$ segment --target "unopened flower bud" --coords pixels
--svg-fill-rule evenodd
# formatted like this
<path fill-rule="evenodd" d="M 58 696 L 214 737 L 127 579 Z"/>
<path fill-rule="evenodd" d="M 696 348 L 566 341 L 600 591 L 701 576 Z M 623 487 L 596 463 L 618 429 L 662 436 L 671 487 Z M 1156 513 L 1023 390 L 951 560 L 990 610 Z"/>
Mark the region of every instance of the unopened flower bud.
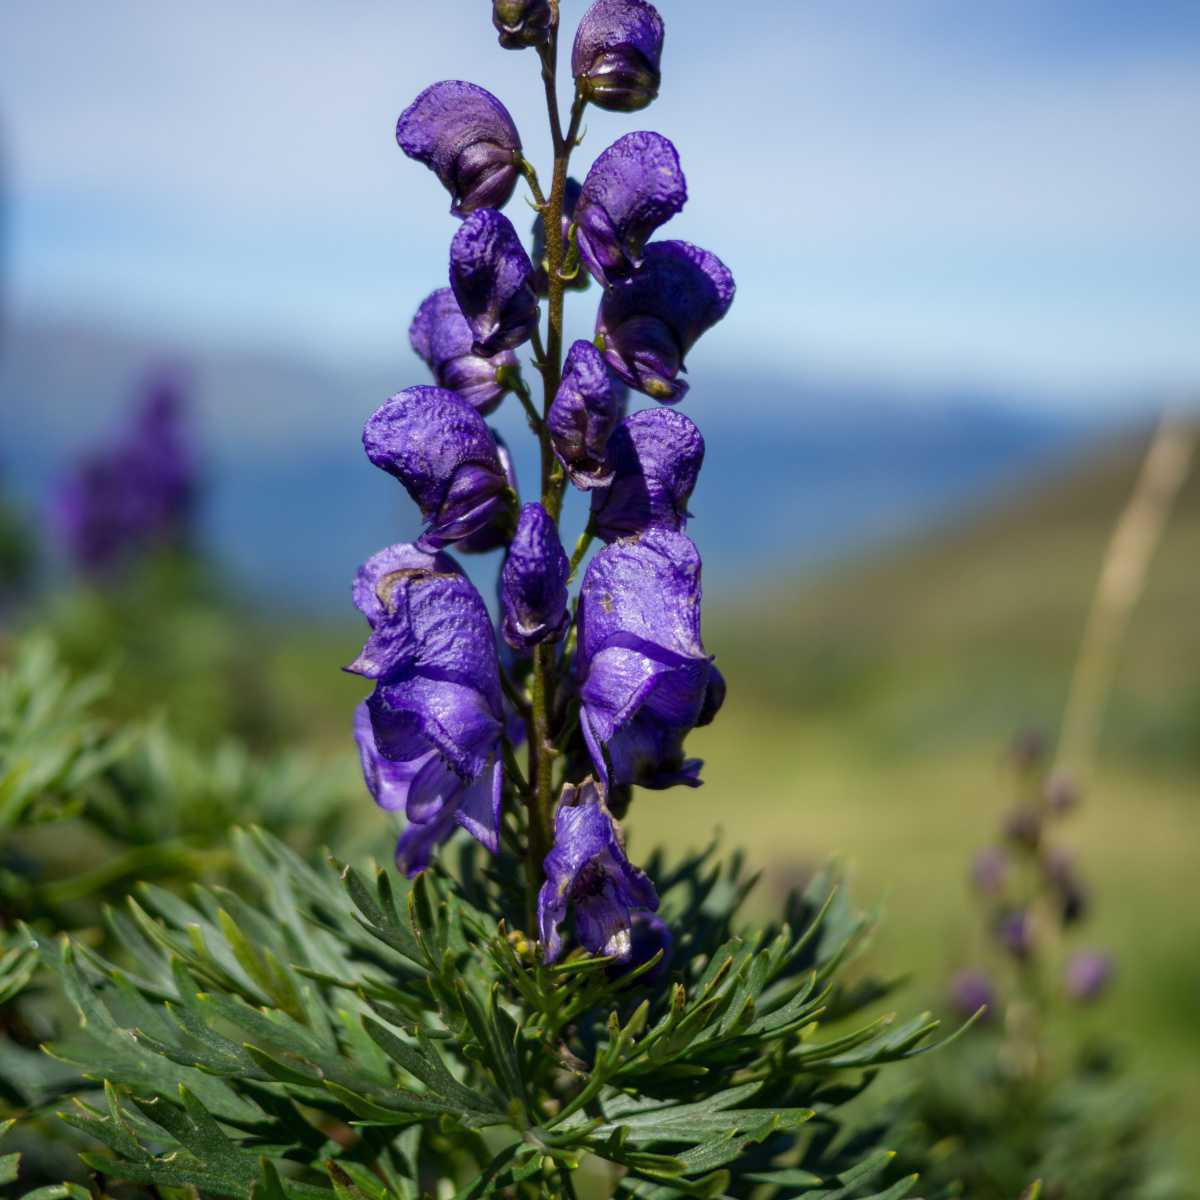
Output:
<path fill-rule="evenodd" d="M 516 530 L 501 572 L 501 631 L 506 642 L 515 650 L 529 650 L 536 644 L 560 640 L 569 624 L 567 580 L 569 564 L 554 522 L 540 503 L 526 504 L 521 510 Z"/>
<path fill-rule="evenodd" d="M 1034 924 L 1030 913 L 1026 910 L 1014 910 L 1001 915 L 995 927 L 995 935 L 1001 946 L 1019 961 L 1025 961 L 1032 955 L 1034 947 Z"/>
<path fill-rule="evenodd" d="M 656 9 L 644 0 L 596 0 L 581 20 L 572 49 L 572 69 L 579 90 L 594 105 L 612 111 L 631 112 L 644 108 L 657 96 L 661 80 L 660 66 L 664 32 L 663 21 Z"/>
<path fill-rule="evenodd" d="M 1113 959 L 1107 954 L 1092 949 L 1075 953 L 1067 963 L 1064 973 L 1064 988 L 1071 999 L 1081 1003 L 1088 1003 L 1098 998 L 1107 989 L 1114 973 Z"/>
<path fill-rule="evenodd" d="M 964 1019 L 971 1017 L 981 1009 L 985 1010 L 980 1018 L 981 1022 L 994 1019 L 996 1007 L 996 992 L 990 977 L 978 968 L 964 968 L 955 973 L 950 982 L 947 997 L 950 1007 L 955 1014 Z"/>
<path fill-rule="evenodd" d="M 531 337 L 537 323 L 539 312 L 537 299 L 532 287 L 532 263 L 510 221 L 498 211 L 488 208 L 473 213 L 467 217 L 452 240 L 450 254 L 450 284 L 460 308 L 474 336 L 474 353 L 488 357 L 520 345 Z"/>
<path fill-rule="evenodd" d="M 546 41 L 553 27 L 555 13 L 548 0 L 494 0 L 492 21 L 497 31 L 500 45 L 507 49 L 518 49 L 539 45 Z"/>
<path fill-rule="evenodd" d="M 601 354 L 591 342 L 580 340 L 573 344 L 567 356 L 560 384 L 547 417 L 547 424 L 555 453 L 574 485 L 582 490 L 606 487 L 612 482 L 613 472 L 607 456 L 608 441 L 620 418 L 620 401 L 614 381 Z"/>

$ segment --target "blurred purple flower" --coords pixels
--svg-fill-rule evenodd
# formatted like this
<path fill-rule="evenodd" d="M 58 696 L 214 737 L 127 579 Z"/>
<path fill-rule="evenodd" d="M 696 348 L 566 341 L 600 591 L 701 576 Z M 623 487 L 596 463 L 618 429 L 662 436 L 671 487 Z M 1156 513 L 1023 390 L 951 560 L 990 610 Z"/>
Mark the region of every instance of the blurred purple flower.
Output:
<path fill-rule="evenodd" d="M 567 582 L 569 563 L 554 522 L 540 503 L 530 503 L 521 508 L 516 530 L 501 572 L 502 636 L 514 650 L 528 650 L 541 643 L 561 640 L 569 623 Z"/>
<path fill-rule="evenodd" d="M 950 982 L 947 997 L 951 1010 L 963 1020 L 971 1017 L 982 1008 L 986 1010 L 980 1018 L 981 1022 L 995 1019 L 997 1003 L 996 991 L 990 977 L 982 970 L 975 968 L 964 968 L 955 973 Z"/>
<path fill-rule="evenodd" d="M 1000 896 L 1004 891 L 1008 877 L 1009 867 L 1008 856 L 1002 848 L 995 846 L 989 846 L 979 850 L 972 860 L 971 879 L 974 886 L 981 894 L 991 897 Z"/>
<path fill-rule="evenodd" d="M 1027 961 L 1032 954 L 1034 947 L 1034 922 L 1028 910 L 1013 910 L 1000 915 L 995 926 L 995 935 L 1000 945 L 1018 961 Z"/>
<path fill-rule="evenodd" d="M 516 186 L 521 145 L 519 134 L 506 108 L 494 95 L 469 82 L 444 80 L 425 89 L 397 120 L 396 139 L 405 154 L 431 168 L 452 196 L 451 212 L 458 217 L 482 208 L 500 208 L 509 200 Z"/>
<path fill-rule="evenodd" d="M 1048 808 L 1057 816 L 1064 815 L 1078 806 L 1080 799 L 1080 791 L 1077 779 L 1070 771 L 1058 770 L 1050 774 L 1044 783 L 1043 796 Z"/>
<path fill-rule="evenodd" d="M 631 112 L 646 107 L 657 95 L 661 80 L 661 57 L 664 35 L 663 21 L 655 8 L 644 0 L 596 0 L 581 19 L 572 48 L 572 71 L 581 94 L 598 107 L 612 111 Z"/>
<path fill-rule="evenodd" d="M 1103 952 L 1092 950 L 1085 950 L 1074 953 L 1067 962 L 1064 974 L 1064 986 L 1068 996 L 1076 1002 L 1087 1003 L 1098 999 L 1110 984 L 1115 971 L 1111 956 Z"/>

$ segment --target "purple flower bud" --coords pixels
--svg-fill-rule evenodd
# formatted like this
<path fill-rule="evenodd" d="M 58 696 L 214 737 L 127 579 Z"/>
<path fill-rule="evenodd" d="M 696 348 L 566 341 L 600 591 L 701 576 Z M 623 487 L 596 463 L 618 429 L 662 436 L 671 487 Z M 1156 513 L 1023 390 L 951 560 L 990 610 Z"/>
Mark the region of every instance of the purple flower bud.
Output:
<path fill-rule="evenodd" d="M 546 880 L 538 895 L 538 925 L 547 963 L 556 961 L 562 952 L 560 928 L 569 907 L 574 913 L 576 938 L 589 953 L 628 960 L 633 953 L 632 924 L 636 912 L 657 909 L 659 900 L 650 879 L 627 860 L 620 829 L 604 804 L 603 793 L 590 778 L 579 786 L 565 785 L 556 816 L 554 845 L 544 862 Z"/>
<path fill-rule="evenodd" d="M 696 425 L 682 413 L 668 409 L 646 409 L 633 414 L 618 425 L 608 440 L 607 453 L 613 480 L 607 488 L 593 492 L 590 526 L 596 535 L 609 542 L 655 526 L 678 531 L 687 527 L 687 506 L 704 459 L 705 443 Z"/>
<path fill-rule="evenodd" d="M 455 543 L 455 550 L 464 553 L 486 553 L 509 544 L 513 533 L 515 519 L 514 511 L 518 498 L 517 480 L 511 455 L 499 432 L 489 427 L 513 503 L 512 507 L 506 506 L 497 510 L 490 521 Z"/>
<path fill-rule="evenodd" d="M 501 46 L 507 49 L 521 49 L 542 44 L 547 40 L 554 26 L 556 14 L 548 0 L 493 0 L 493 23 L 499 35 L 498 39 Z"/>
<path fill-rule="evenodd" d="M 1030 806 L 1021 806 L 1009 813 L 1004 823 L 1004 832 L 1006 837 L 1016 844 L 1030 850 L 1036 849 L 1039 844 L 1042 833 L 1042 815 L 1038 809 Z"/>
<path fill-rule="evenodd" d="M 458 217 L 481 208 L 500 208 L 509 200 L 516 186 L 521 145 L 519 134 L 506 108 L 494 95 L 473 84 L 461 81 L 443 81 L 426 88 L 398 119 L 396 140 L 406 155 L 429 166 L 452 195 L 451 212 Z"/>
<path fill-rule="evenodd" d="M 508 389 L 500 374 L 506 368 L 515 372 L 520 363 L 512 350 L 504 350 L 488 358 L 474 353 L 474 337 L 450 288 L 443 288 L 432 293 L 421 305 L 410 327 L 409 336 L 412 347 L 431 369 L 438 386 L 457 393 L 470 403 L 481 415 L 488 415 L 498 406 Z"/>
<path fill-rule="evenodd" d="M 660 64 L 664 33 L 663 21 L 655 8 L 644 0 L 596 0 L 580 20 L 572 51 L 572 68 L 579 90 L 591 103 L 609 111 L 630 112 L 646 107 L 657 95 L 661 80 Z"/>
<path fill-rule="evenodd" d="M 580 340 L 572 345 L 566 359 L 561 382 L 548 414 L 547 423 L 556 455 L 564 467 L 571 482 L 582 490 L 605 487 L 613 481 L 606 453 L 610 436 L 619 419 L 620 401 L 614 382 L 600 353 L 592 343 Z"/>
<path fill-rule="evenodd" d="M 599 156 L 586 177 L 574 215 L 580 256 L 598 282 L 606 287 L 629 274 L 642 263 L 644 247 L 652 234 L 683 207 L 688 196 L 676 149 L 668 139 L 654 132 L 633 132 L 622 137 Z"/>
<path fill-rule="evenodd" d="M 1068 996 L 1079 1003 L 1087 1003 L 1095 1000 L 1108 988 L 1114 974 L 1113 959 L 1107 954 L 1099 951 L 1085 950 L 1073 954 L 1066 965 L 1064 973 L 1064 986 Z"/>
<path fill-rule="evenodd" d="M 986 896 L 995 897 L 1000 895 L 1004 892 L 1009 870 L 1008 856 L 1001 847 L 989 846 L 978 851 L 973 858 L 971 869 L 971 880 L 977 891 Z"/>
<path fill-rule="evenodd" d="M 534 220 L 532 228 L 533 240 L 532 260 L 535 266 L 534 279 L 534 289 L 538 296 L 544 298 L 549 295 L 548 258 L 544 222 L 540 214 Z M 570 228 L 582 186 L 573 178 L 567 178 L 565 186 L 562 221 L 563 257 L 565 263 Z M 564 285 L 567 289 L 581 291 L 589 286 L 589 277 L 586 271 L 578 270 L 572 279 L 564 280 Z"/>
<path fill-rule="evenodd" d="M 1061 847 L 1049 847 L 1043 854 L 1041 862 L 1043 872 L 1054 893 L 1064 925 L 1069 926 L 1085 919 L 1089 905 L 1088 891 L 1076 871 L 1074 856 L 1067 850 Z"/>
<path fill-rule="evenodd" d="M 512 649 L 527 650 L 540 643 L 560 640 L 569 624 L 567 579 L 569 572 L 569 561 L 563 548 L 554 522 L 540 503 L 530 503 L 521 508 L 516 530 L 501 572 L 502 635 Z"/>
<path fill-rule="evenodd" d="M 362 439 L 369 460 L 400 481 L 419 508 L 427 526 L 419 544 L 423 550 L 436 550 L 494 525 L 511 525 L 516 502 L 491 432 L 470 404 L 454 393 L 431 386 L 411 387 L 391 398 L 367 420 Z"/>
<path fill-rule="evenodd" d="M 996 938 L 1004 949 L 1019 961 L 1025 961 L 1031 956 L 1034 946 L 1034 926 L 1031 914 L 1026 910 L 1014 910 L 1000 915 L 995 927 Z"/>
<path fill-rule="evenodd" d="M 1052 773 L 1046 780 L 1043 791 L 1044 798 L 1049 809 L 1056 815 L 1062 816 L 1076 808 L 1080 800 L 1080 793 L 1077 780 L 1069 771 L 1061 770 Z"/>
<path fill-rule="evenodd" d="M 405 813 L 408 823 L 397 846 L 397 864 L 411 876 L 428 865 L 431 850 L 460 825 L 494 853 L 498 848 L 502 770 L 498 755 L 504 719 L 494 638 L 485 604 L 473 586 L 444 555 L 428 555 L 415 546 L 395 546 L 377 555 L 361 568 L 355 583 L 355 599 L 372 629 L 358 660 L 347 669 L 375 681 L 375 690 L 356 715 L 355 729 L 366 785 L 382 808 Z"/>
<path fill-rule="evenodd" d="M 971 1017 L 982 1008 L 986 1010 L 980 1018 L 981 1022 L 994 1020 L 997 1003 L 994 985 L 986 973 L 976 968 L 965 968 L 955 973 L 950 982 L 947 997 L 952 1011 L 964 1020 Z"/>
<path fill-rule="evenodd" d="M 677 377 L 684 368 L 684 357 L 703 333 L 726 315 L 736 290 L 731 273 L 717 257 L 683 241 L 652 242 L 645 250 L 642 265 L 624 285 L 606 290 L 599 309 L 596 330 L 603 341 L 604 353 L 615 374 L 631 386 L 662 402 L 675 403 L 683 397 L 689 385 Z"/>
<path fill-rule="evenodd" d="M 452 240 L 450 252 L 450 282 L 454 295 L 474 337 L 473 352 L 487 357 L 516 347 L 529 339 L 536 327 L 539 313 L 537 299 L 532 287 L 532 264 L 511 222 L 497 210 L 488 208 L 472 213 L 463 223 Z"/>
<path fill-rule="evenodd" d="M 661 952 L 662 956 L 655 966 L 640 976 L 637 982 L 640 986 L 653 987 L 660 983 L 668 973 L 673 950 L 674 939 L 668 924 L 654 912 L 640 911 L 632 915 L 630 928 L 631 946 L 628 960 L 610 965 L 606 970 L 610 978 L 618 979 L 648 963 Z"/>
<path fill-rule="evenodd" d="M 583 581 L 578 608 L 578 645 L 574 667 L 580 687 L 582 731 L 597 773 L 606 786 L 634 783 L 651 789 L 681 784 L 698 787 L 700 762 L 683 758 L 683 741 L 689 731 L 713 708 L 711 659 L 700 640 L 700 558 L 688 537 L 663 528 L 650 528 L 637 538 L 618 541 L 602 550 L 592 561 Z"/>

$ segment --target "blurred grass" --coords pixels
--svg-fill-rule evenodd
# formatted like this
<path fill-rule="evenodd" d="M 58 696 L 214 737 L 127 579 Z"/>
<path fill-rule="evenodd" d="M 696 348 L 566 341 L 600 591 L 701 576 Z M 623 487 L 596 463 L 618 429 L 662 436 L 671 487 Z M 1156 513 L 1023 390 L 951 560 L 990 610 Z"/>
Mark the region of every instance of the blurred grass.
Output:
<path fill-rule="evenodd" d="M 914 1001 L 934 1004 L 947 973 L 971 954 L 976 923 L 964 880 L 970 853 L 990 839 L 1009 798 L 1000 758 L 1014 731 L 1033 725 L 1055 734 L 1087 610 L 1111 529 L 1131 491 L 1145 443 L 1131 438 L 1026 489 L 991 509 L 912 544 L 892 546 L 813 581 L 794 581 L 781 558 L 772 577 L 705 611 L 705 639 L 730 681 L 728 703 L 716 724 L 695 734 L 688 748 L 707 759 L 704 788 L 642 795 L 630 818 L 631 836 L 643 848 L 661 841 L 681 850 L 703 844 L 721 827 L 727 846 L 745 846 L 766 875 L 759 902 L 765 906 L 797 876 L 835 854 L 846 860 L 862 901 L 885 901 L 888 918 L 875 955 L 877 966 L 914 974 Z M 1194 473 L 1181 497 L 1130 628 L 1100 739 L 1101 761 L 1093 791 L 1063 829 L 1095 890 L 1095 916 L 1082 937 L 1116 952 L 1121 976 L 1112 998 L 1089 1018 L 1117 1030 L 1133 1065 L 1165 1090 L 1181 1121 L 1200 1119 L 1200 1025 L 1194 1017 L 1200 996 L 1200 474 Z M 290 707 L 289 725 L 309 743 L 345 753 L 350 713 L 362 684 L 330 669 L 355 655 L 361 632 L 350 622 L 336 630 L 299 630 L 282 641 L 273 660 L 274 686 Z M 376 819 L 365 801 L 354 821 Z M 1200 1170 L 1200 1146 L 1191 1138 L 1193 1160 Z"/>

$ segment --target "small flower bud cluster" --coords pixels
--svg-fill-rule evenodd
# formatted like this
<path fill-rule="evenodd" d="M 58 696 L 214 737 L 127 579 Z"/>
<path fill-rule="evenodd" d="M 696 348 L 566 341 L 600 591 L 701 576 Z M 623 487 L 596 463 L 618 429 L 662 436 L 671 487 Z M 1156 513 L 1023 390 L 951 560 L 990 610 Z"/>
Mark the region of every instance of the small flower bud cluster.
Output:
<path fill-rule="evenodd" d="M 448 286 L 430 292 L 411 323 L 410 342 L 434 379 L 391 396 L 366 422 L 362 441 L 370 462 L 399 481 L 419 509 L 424 527 L 417 541 L 384 549 L 360 568 L 353 594 L 370 634 L 351 671 L 371 681 L 375 689 L 357 711 L 354 729 L 367 786 L 377 803 L 402 819 L 396 863 L 411 876 L 428 866 L 437 848 L 460 827 L 495 854 L 506 830 L 544 880 L 536 900 L 540 957 L 553 962 L 573 944 L 652 984 L 667 972 L 673 944 L 652 880 L 627 858 L 620 823 L 634 788 L 698 787 L 702 763 L 684 752 L 688 733 L 717 716 L 726 684 L 700 639 L 701 562 L 685 529 L 706 446 L 698 428 L 684 413 L 655 404 L 630 412 L 630 391 L 671 406 L 685 397 L 685 357 L 701 335 L 725 315 L 734 297 L 734 278 L 715 255 L 683 241 L 653 239 L 688 199 L 678 151 L 660 132 L 629 132 L 600 153 L 578 184 L 566 171 L 586 105 L 627 113 L 645 108 L 660 90 L 664 25 L 647 0 L 596 0 L 581 18 L 571 51 L 576 100 L 565 137 L 554 113 L 555 186 L 544 195 L 509 112 L 495 96 L 470 82 L 444 81 L 426 88 L 400 117 L 395 135 L 403 152 L 435 173 L 461 222 L 448 245 Z M 556 68 L 558 5 L 537 0 L 493 0 L 492 20 L 503 48 L 534 48 L 549 81 Z M 523 503 L 507 450 L 485 421 L 511 392 L 519 397 L 542 452 L 541 493 Z M 593 340 L 576 340 L 560 362 L 563 294 L 586 287 L 591 278 L 600 286 Z M 499 619 L 494 629 L 485 604 L 449 552 L 480 553 L 499 548 Z M 575 561 L 565 553 L 559 525 L 565 487 L 587 493 L 591 510 Z M 503 211 L 521 177 L 528 179 L 537 211 L 530 253 Z M 545 392 L 540 412 L 522 375 L 521 348 L 532 343 Z M 603 542 L 572 599 L 573 576 L 591 539 Z M 530 756 L 523 772 L 515 756 L 522 745 Z"/>
<path fill-rule="evenodd" d="M 1091 896 L 1078 871 L 1073 853 L 1050 837 L 1055 824 L 1077 807 L 1080 798 L 1078 784 L 1067 770 L 1046 770 L 1046 743 L 1040 732 L 1028 731 L 1016 738 L 1007 756 L 1017 783 L 1017 801 L 1002 820 L 999 840 L 976 851 L 970 867 L 970 884 L 984 907 L 990 939 L 1021 972 L 1042 968 L 1052 926 L 1057 927 L 1059 936 L 1071 933 L 1088 917 Z M 1070 952 L 1062 969 L 1061 992 L 1071 1000 L 1082 1004 L 1097 999 L 1109 985 L 1115 968 L 1110 957 L 1101 951 L 1084 949 Z M 952 979 L 948 998 L 954 1010 L 967 1016 L 981 1005 L 975 1001 L 987 994 L 989 1009 L 994 1006 L 999 991 L 993 978 L 979 968 L 965 968 Z"/>

